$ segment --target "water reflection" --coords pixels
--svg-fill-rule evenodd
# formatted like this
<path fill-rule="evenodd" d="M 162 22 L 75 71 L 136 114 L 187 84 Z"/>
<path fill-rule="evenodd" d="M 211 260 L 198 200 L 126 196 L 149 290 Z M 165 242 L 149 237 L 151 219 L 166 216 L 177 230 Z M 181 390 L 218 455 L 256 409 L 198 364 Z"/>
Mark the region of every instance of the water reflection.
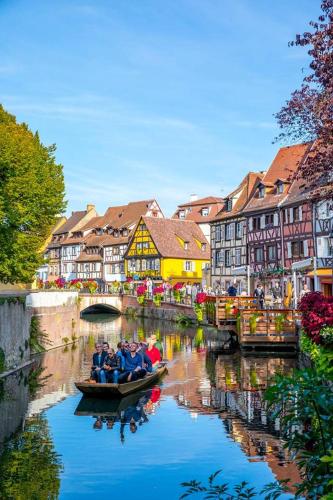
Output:
<path fill-rule="evenodd" d="M 46 449 L 33 449 L 39 460 L 45 460 L 47 468 L 45 475 L 48 481 L 50 470 L 54 475 L 53 490 L 56 498 L 58 489 L 60 498 L 76 498 L 71 488 L 73 484 L 79 485 L 81 498 L 90 498 L 97 478 L 104 474 L 107 481 L 105 494 L 111 484 L 127 498 L 132 498 L 123 483 L 129 474 L 133 481 L 140 479 L 135 447 L 140 447 L 140 469 L 152 486 L 151 496 L 145 498 L 178 498 L 169 491 L 175 491 L 181 482 L 192 478 L 195 466 L 199 481 L 220 467 L 229 472 L 230 481 L 251 480 L 269 482 L 275 477 L 279 479 L 291 477 L 295 483 L 299 479 L 296 467 L 290 462 L 279 436 L 279 421 L 271 419 L 263 399 L 263 392 L 275 372 L 287 373 L 296 365 L 294 358 L 245 356 L 233 351 L 227 335 L 198 328 L 182 328 L 172 324 L 113 317 L 108 322 L 103 314 L 91 318 L 89 322 L 82 320 L 80 326 L 81 337 L 77 344 L 45 353 L 38 357 L 37 373 L 29 380 L 29 372 L 18 372 L 5 380 L 3 391 L 8 395 L 0 399 L 1 474 L 6 473 L 9 477 L 7 497 L 3 489 L 1 498 L 11 498 L 13 484 L 22 481 L 12 470 L 19 443 L 28 458 L 29 439 L 37 432 L 45 439 Z M 142 340 L 154 333 L 163 345 L 164 357 L 169 360 L 167 377 L 151 390 L 129 396 L 119 401 L 102 401 L 83 398 L 76 391 L 74 381 L 86 378 L 89 374 L 95 341 L 107 340 L 113 346 L 122 338 Z M 92 471 L 90 455 L 97 446 L 108 446 L 112 438 L 112 471 L 101 469 L 105 465 L 93 463 Z M 263 464 L 270 469 L 269 474 L 262 471 L 254 480 L 251 464 Z M 157 444 L 161 451 L 158 463 L 154 462 L 151 451 Z M 167 495 L 163 496 L 158 489 L 161 481 Z M 37 482 L 44 488 L 43 478 L 39 475 Z M 61 461 L 64 465 L 65 474 L 61 474 Z M 117 457 L 120 453 L 122 462 L 118 464 Z M 100 493 L 104 494 L 102 482 Z M 73 465 L 73 454 L 77 470 Z M 242 452 L 239 456 L 235 447 Z M 73 439 L 77 434 L 81 439 Z M 247 467 L 243 457 L 247 457 Z"/>

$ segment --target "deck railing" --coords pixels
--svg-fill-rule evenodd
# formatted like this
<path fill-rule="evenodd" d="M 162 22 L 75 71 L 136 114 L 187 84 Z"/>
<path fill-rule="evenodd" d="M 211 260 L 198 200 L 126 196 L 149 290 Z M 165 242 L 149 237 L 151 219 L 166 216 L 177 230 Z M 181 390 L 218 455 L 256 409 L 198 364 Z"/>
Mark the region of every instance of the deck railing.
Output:
<path fill-rule="evenodd" d="M 285 343 L 296 343 L 298 338 L 298 327 L 300 320 L 300 312 L 293 309 L 269 309 L 261 310 L 256 309 L 252 310 L 244 310 L 241 312 L 240 327 L 240 333 L 239 340 L 241 345 L 258 343 L 262 342 Z"/>

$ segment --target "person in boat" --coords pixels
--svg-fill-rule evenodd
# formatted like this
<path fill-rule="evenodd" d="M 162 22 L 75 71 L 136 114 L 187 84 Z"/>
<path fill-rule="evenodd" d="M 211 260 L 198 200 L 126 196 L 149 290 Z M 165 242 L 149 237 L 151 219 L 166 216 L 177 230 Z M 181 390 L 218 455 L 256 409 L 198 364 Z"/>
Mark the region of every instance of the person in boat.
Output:
<path fill-rule="evenodd" d="M 100 373 L 104 364 L 105 359 L 107 356 L 107 352 L 103 351 L 102 346 L 102 344 L 96 342 L 95 347 L 96 351 L 93 355 L 92 365 L 91 370 L 91 379 L 95 380 L 96 382 L 100 382 Z"/>
<path fill-rule="evenodd" d="M 152 371 L 155 371 L 159 365 L 161 361 L 161 354 L 159 350 L 156 346 L 155 348 L 154 342 L 150 339 L 148 346 L 148 347 L 145 353 L 149 358 L 151 362 L 152 366 Z"/>
<path fill-rule="evenodd" d="M 105 341 L 103 343 L 103 351 L 107 353 L 108 353 L 110 346 L 109 348 L 109 343 Z"/>
<path fill-rule="evenodd" d="M 163 345 L 161 341 L 157 339 L 157 335 L 156 334 L 152 334 L 150 338 L 150 342 L 152 342 L 155 347 L 159 350 L 162 359 L 163 355 Z"/>
<path fill-rule="evenodd" d="M 136 342 L 131 342 L 129 351 L 123 350 L 122 352 L 125 359 L 125 371 L 119 377 L 119 383 L 123 383 L 133 381 L 144 378 L 147 372 L 147 370 L 143 366 L 143 358 L 137 351 L 138 347 Z"/>
<path fill-rule="evenodd" d="M 117 345 L 117 348 L 116 355 L 120 360 L 120 370 L 123 371 L 125 370 L 125 359 L 123 355 L 122 350 L 124 347 L 123 343 L 121 342 L 120 341 Z"/>
<path fill-rule="evenodd" d="M 153 371 L 152 366 L 151 359 L 147 355 L 147 351 L 148 345 L 144 342 L 140 342 L 138 345 L 138 350 L 137 348 L 138 355 L 139 353 L 142 358 L 142 365 L 147 371 L 151 373 Z"/>
<path fill-rule="evenodd" d="M 101 383 L 118 383 L 119 373 L 120 375 L 121 360 L 116 354 L 113 348 L 110 348 L 107 356 L 104 361 L 103 369 L 100 372 L 100 379 Z"/>

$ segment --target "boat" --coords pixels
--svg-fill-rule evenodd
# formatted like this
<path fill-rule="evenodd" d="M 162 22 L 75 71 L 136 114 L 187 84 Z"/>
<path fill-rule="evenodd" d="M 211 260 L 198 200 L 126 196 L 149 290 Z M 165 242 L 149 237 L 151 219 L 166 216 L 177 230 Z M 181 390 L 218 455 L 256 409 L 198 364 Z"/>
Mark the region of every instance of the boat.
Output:
<path fill-rule="evenodd" d="M 92 382 L 88 379 L 81 382 L 75 382 L 76 388 L 85 395 L 92 397 L 103 398 L 103 397 L 114 398 L 122 397 L 148 387 L 154 383 L 167 372 L 167 366 L 163 365 L 153 372 L 148 374 L 142 379 L 130 382 L 120 384 L 110 383 L 96 383 Z"/>
<path fill-rule="evenodd" d="M 99 399 L 95 397 L 83 396 L 82 397 L 74 413 L 77 416 L 98 416 L 107 418 L 112 417 L 116 418 L 120 416 L 121 412 L 126 411 L 128 407 L 137 405 L 140 400 L 147 392 L 136 392 L 120 398 L 104 399 Z M 147 393 L 150 393 L 149 389 Z"/>

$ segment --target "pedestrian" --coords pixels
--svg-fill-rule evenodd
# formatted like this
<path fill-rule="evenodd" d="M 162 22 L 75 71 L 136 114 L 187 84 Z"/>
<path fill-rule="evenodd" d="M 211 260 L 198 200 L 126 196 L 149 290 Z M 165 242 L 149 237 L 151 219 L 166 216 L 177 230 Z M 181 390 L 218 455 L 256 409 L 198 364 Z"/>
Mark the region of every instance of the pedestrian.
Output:
<path fill-rule="evenodd" d="M 237 296 L 237 289 L 235 281 L 234 283 L 229 286 L 227 292 L 229 296 L 233 297 Z"/>
<path fill-rule="evenodd" d="M 257 300 L 258 303 L 260 307 L 260 309 L 264 309 L 264 305 L 265 293 L 261 284 L 259 283 L 254 291 L 254 296 Z"/>

